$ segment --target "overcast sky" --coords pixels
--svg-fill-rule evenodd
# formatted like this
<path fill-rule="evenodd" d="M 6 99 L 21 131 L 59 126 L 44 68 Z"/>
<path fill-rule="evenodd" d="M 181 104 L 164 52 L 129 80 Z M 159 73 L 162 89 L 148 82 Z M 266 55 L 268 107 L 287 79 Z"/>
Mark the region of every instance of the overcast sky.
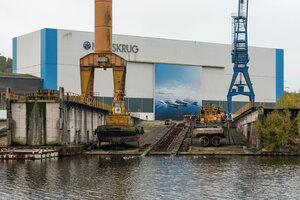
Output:
<path fill-rule="evenodd" d="M 238 0 L 113 0 L 113 33 L 142 36 L 187 40 L 230 44 L 231 42 L 231 13 L 237 13 Z M 12 57 L 12 38 L 44 28 L 52 28 L 90 31 L 94 31 L 94 0 L 0 0 L 0 54 L 6 56 Z M 300 37 L 300 1 L 292 0 L 249 0 L 249 45 L 262 47 L 281 48 L 285 50 L 285 84 L 286 90 L 292 91 L 296 91 L 300 90 L 300 63 L 298 59 L 300 56 Z"/>

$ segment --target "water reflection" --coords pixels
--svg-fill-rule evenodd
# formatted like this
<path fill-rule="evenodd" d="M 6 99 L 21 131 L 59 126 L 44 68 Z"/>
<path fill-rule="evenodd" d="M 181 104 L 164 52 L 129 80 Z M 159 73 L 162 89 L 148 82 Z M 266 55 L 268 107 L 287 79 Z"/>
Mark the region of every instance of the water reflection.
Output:
<path fill-rule="evenodd" d="M 112 157 L 90 156 L 84 157 L 70 157 L 38 161 L 0 161 L 0 199 L 6 199 L 10 198 L 17 199 L 131 199 L 272 199 L 300 199 L 300 158 L 294 157 L 281 157 L 277 158 L 269 157 L 172 157 L 124 157 L 118 156 Z"/>

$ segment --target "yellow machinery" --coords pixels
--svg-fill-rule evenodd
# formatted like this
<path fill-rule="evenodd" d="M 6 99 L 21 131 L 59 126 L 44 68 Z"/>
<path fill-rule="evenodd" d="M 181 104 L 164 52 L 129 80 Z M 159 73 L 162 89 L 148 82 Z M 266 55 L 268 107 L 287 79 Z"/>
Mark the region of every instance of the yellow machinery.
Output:
<path fill-rule="evenodd" d="M 196 112 L 195 119 L 193 135 L 193 137 L 199 138 L 199 141 L 202 146 L 207 146 L 211 145 L 216 146 L 220 146 L 221 144 L 221 139 L 226 137 L 225 136 L 222 124 L 224 121 L 225 117 L 224 113 L 221 113 L 221 107 L 213 106 L 215 105 L 211 105 L 206 107 L 201 107 L 200 111 Z"/>
<path fill-rule="evenodd" d="M 219 107 L 211 105 L 212 106 L 205 107 L 201 107 L 199 119 L 201 124 L 207 123 L 211 123 L 220 122 L 222 121 L 221 107 Z"/>
<path fill-rule="evenodd" d="M 136 129 L 133 131 L 132 127 L 133 123 L 130 116 L 126 112 L 124 102 L 125 104 L 125 92 L 126 70 L 127 62 L 121 57 L 113 53 L 112 52 L 112 0 L 95 0 L 95 52 L 87 55 L 80 59 L 81 90 L 82 95 L 93 97 L 94 81 L 94 76 L 95 68 L 101 68 L 105 70 L 112 67 L 114 88 L 114 94 L 111 114 L 106 117 L 106 126 L 98 127 L 96 131 L 98 135 L 98 138 L 109 137 L 118 137 L 135 135 L 141 133 L 141 131 Z M 129 133 L 134 132 L 133 135 Z M 126 132 L 126 134 L 122 133 Z"/>

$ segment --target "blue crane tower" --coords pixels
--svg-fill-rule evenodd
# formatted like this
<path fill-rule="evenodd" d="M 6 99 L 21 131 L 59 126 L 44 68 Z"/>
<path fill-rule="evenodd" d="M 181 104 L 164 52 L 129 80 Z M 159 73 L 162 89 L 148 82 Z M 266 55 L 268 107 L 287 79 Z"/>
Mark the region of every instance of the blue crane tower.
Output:
<path fill-rule="evenodd" d="M 227 97 L 228 103 L 228 112 L 230 119 L 231 117 L 232 101 L 232 97 L 238 95 L 244 95 L 249 97 L 250 102 L 254 103 L 255 96 L 251 81 L 249 75 L 248 71 L 249 67 L 247 65 L 249 61 L 248 50 L 248 36 L 247 32 L 248 14 L 248 4 L 249 0 L 239 0 L 239 6 L 238 15 L 233 16 L 233 42 L 232 59 L 232 63 L 235 63 L 233 68 L 234 72 L 228 93 Z"/>

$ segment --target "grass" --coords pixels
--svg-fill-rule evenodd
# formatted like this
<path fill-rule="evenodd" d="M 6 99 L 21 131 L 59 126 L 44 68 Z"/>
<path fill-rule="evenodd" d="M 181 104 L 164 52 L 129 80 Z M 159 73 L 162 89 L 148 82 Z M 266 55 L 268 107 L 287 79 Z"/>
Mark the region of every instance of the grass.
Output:
<path fill-rule="evenodd" d="M 179 149 L 177 148 L 179 147 L 177 147 L 173 149 L 172 152 L 173 153 L 177 153 Z"/>
<path fill-rule="evenodd" d="M 229 153 L 227 154 L 234 153 L 241 153 L 242 148 L 243 150 L 242 146 L 238 145 L 231 145 L 233 146 L 229 146 L 213 147 L 191 147 L 188 153 L 195 154 L 199 153 L 204 154 L 220 154 Z M 206 149 L 208 148 L 211 148 L 211 150 Z M 227 150 L 229 149 L 230 151 Z"/>
<path fill-rule="evenodd" d="M 6 121 L 0 121 L 0 126 L 2 126 L 6 125 Z"/>

